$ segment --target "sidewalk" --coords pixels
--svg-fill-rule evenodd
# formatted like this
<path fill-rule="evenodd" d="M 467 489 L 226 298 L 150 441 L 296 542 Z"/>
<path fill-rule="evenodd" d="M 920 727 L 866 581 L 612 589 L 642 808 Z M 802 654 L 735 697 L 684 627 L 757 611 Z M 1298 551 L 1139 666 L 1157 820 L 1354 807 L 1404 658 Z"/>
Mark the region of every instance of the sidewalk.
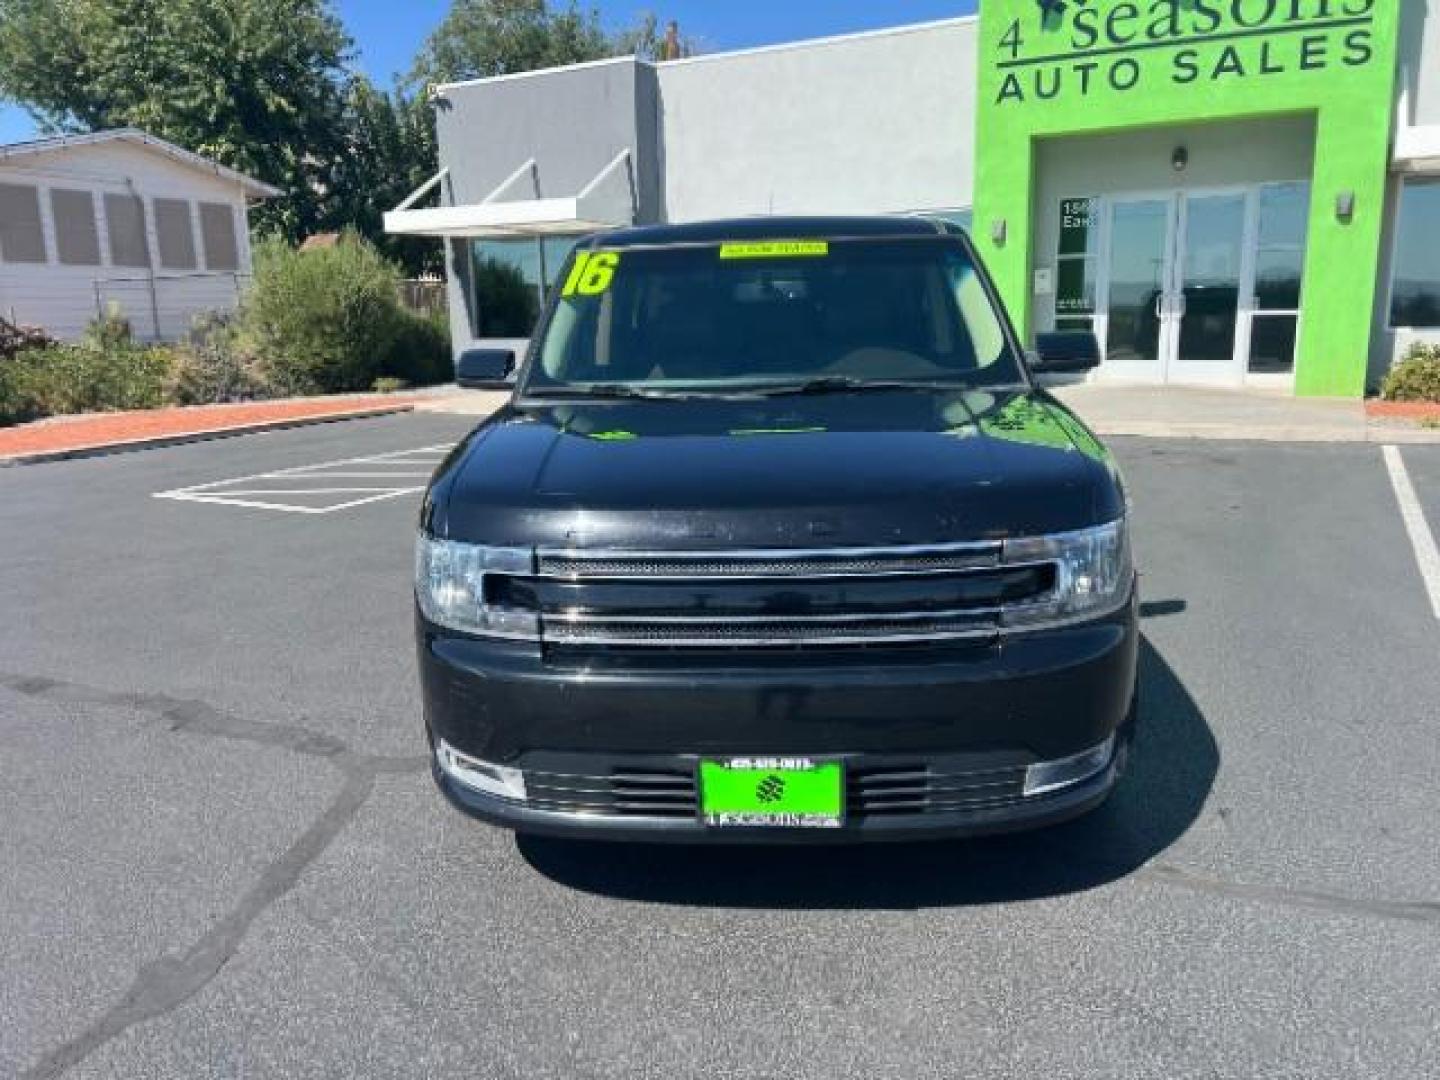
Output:
<path fill-rule="evenodd" d="M 359 394 L 333 397 L 287 399 L 271 401 L 56 417 L 0 430 L 0 465 L 22 464 L 158 446 L 304 425 L 411 411 L 423 394 Z"/>
<path fill-rule="evenodd" d="M 1084 383 L 1051 387 L 1052 392 L 1072 408 L 1101 436 L 1120 435 L 1182 438 L 1306 442 L 1440 443 L 1440 431 L 1423 427 L 1410 415 L 1386 415 L 1386 404 L 1344 399 L 1300 398 L 1277 392 L 1195 389 L 1171 387 L 1123 387 Z"/>

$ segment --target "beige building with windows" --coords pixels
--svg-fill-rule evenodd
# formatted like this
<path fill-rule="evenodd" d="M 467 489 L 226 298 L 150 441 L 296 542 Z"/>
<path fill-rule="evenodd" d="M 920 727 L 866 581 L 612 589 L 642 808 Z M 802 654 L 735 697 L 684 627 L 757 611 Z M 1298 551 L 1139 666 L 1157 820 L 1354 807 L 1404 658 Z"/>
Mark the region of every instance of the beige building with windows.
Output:
<path fill-rule="evenodd" d="M 233 309 L 250 277 L 251 259 L 247 213 L 250 202 L 282 194 L 277 189 L 138 130 L 126 129 L 0 145 L 0 316 L 18 324 L 37 326 L 62 339 L 78 338 L 90 322 L 113 306 L 128 318 L 137 337 L 147 340 L 172 340 L 184 335 L 199 312 Z"/>

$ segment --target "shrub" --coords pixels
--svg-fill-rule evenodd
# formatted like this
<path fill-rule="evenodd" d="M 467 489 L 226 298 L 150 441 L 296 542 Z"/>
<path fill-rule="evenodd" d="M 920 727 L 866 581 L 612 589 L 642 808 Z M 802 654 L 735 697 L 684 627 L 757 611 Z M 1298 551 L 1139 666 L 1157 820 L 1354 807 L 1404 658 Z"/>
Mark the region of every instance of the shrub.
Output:
<path fill-rule="evenodd" d="M 48 335 L 42 328 L 13 324 L 0 316 L 0 360 L 8 359 L 23 350 L 44 347 L 56 344 L 55 340 Z"/>
<path fill-rule="evenodd" d="M 167 386 L 176 360 L 172 351 L 164 348 L 145 348 L 128 345 L 101 350 L 88 345 L 57 345 L 24 351 L 0 363 L 0 423 L 18 423 L 46 416 L 82 412 L 157 408 L 165 403 Z"/>
<path fill-rule="evenodd" d="M 169 393 L 176 404 L 191 405 L 253 400 L 270 396 L 270 389 L 263 376 L 258 359 L 244 341 L 233 316 L 222 312 L 210 312 L 196 316 L 186 341 L 176 349 L 176 360 Z"/>
<path fill-rule="evenodd" d="M 371 390 L 377 393 L 386 394 L 395 393 L 407 389 L 410 385 L 404 379 L 388 376 L 382 376 L 375 380 Z"/>
<path fill-rule="evenodd" d="M 353 234 L 346 234 L 337 245 L 300 252 L 277 240 L 263 241 L 256 249 L 254 281 L 245 306 L 244 327 L 259 353 L 265 378 L 279 391 L 294 394 L 353 391 L 368 388 L 379 373 L 403 325 L 398 296 L 399 272 L 372 245 Z"/>
<path fill-rule="evenodd" d="M 82 341 L 93 349 L 103 352 L 128 347 L 133 344 L 133 336 L 131 324 L 118 305 L 112 301 L 107 306 L 103 317 L 90 321 Z"/>
<path fill-rule="evenodd" d="M 1407 352 L 1403 359 L 1394 365 L 1384 380 L 1381 390 L 1382 398 L 1393 401 L 1415 401 L 1440 402 L 1440 345 L 1427 345 L 1416 342 Z"/>
<path fill-rule="evenodd" d="M 402 380 L 412 386 L 429 386 L 453 381 L 453 366 L 448 319 L 445 313 L 425 314 L 402 310 L 399 331 L 382 368 L 383 375 Z"/>

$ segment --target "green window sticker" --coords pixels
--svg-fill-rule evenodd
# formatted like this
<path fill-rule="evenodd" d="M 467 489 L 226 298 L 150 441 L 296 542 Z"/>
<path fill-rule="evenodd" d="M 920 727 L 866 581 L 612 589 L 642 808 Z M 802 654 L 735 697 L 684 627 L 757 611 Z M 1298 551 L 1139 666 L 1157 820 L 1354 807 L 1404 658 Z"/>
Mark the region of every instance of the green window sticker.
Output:
<path fill-rule="evenodd" d="M 562 290 L 562 297 L 601 295 L 609 290 L 620 262 L 620 252 L 582 252 L 577 254 L 573 265 Z"/>
<path fill-rule="evenodd" d="M 790 240 L 723 244 L 720 249 L 720 259 L 727 260 L 780 258 L 807 257 L 824 257 L 829 255 L 829 243 L 824 241 L 806 241 Z"/>

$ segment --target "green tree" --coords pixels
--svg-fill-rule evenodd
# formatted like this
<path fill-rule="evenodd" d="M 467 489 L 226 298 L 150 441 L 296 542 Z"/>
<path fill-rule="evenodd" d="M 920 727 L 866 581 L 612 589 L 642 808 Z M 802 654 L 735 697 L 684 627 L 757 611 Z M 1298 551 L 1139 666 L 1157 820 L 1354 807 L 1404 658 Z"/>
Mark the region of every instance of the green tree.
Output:
<path fill-rule="evenodd" d="M 0 95 L 24 106 L 45 132 L 65 132 L 136 126 L 284 189 L 288 195 L 261 208 L 258 220 L 292 237 L 303 236 L 325 222 L 330 168 L 339 153 L 351 42 L 328 0 L 0 0 Z"/>
<path fill-rule="evenodd" d="M 422 92 L 430 85 L 584 62 L 622 53 L 602 28 L 597 10 L 582 11 L 575 3 L 562 10 L 552 10 L 544 0 L 456 0 L 444 19 L 424 42 L 408 79 L 411 90 Z"/>
<path fill-rule="evenodd" d="M 616 35 L 614 39 L 615 53 L 619 55 L 632 54 L 640 58 L 654 62 L 672 58 L 666 56 L 666 43 L 670 24 L 663 21 L 656 13 L 647 11 L 641 14 L 635 26 Z M 675 59 L 691 57 L 700 51 L 696 41 L 680 33 L 677 40 L 678 55 Z"/>
<path fill-rule="evenodd" d="M 345 146 L 332 172 L 330 217 L 369 239 L 411 276 L 442 270 L 442 249 L 437 239 L 387 236 L 383 229 L 383 215 L 432 176 L 438 168 L 433 111 L 423 97 L 398 88 L 388 93 L 379 89 L 362 76 L 354 78 L 347 91 L 342 129 Z"/>

